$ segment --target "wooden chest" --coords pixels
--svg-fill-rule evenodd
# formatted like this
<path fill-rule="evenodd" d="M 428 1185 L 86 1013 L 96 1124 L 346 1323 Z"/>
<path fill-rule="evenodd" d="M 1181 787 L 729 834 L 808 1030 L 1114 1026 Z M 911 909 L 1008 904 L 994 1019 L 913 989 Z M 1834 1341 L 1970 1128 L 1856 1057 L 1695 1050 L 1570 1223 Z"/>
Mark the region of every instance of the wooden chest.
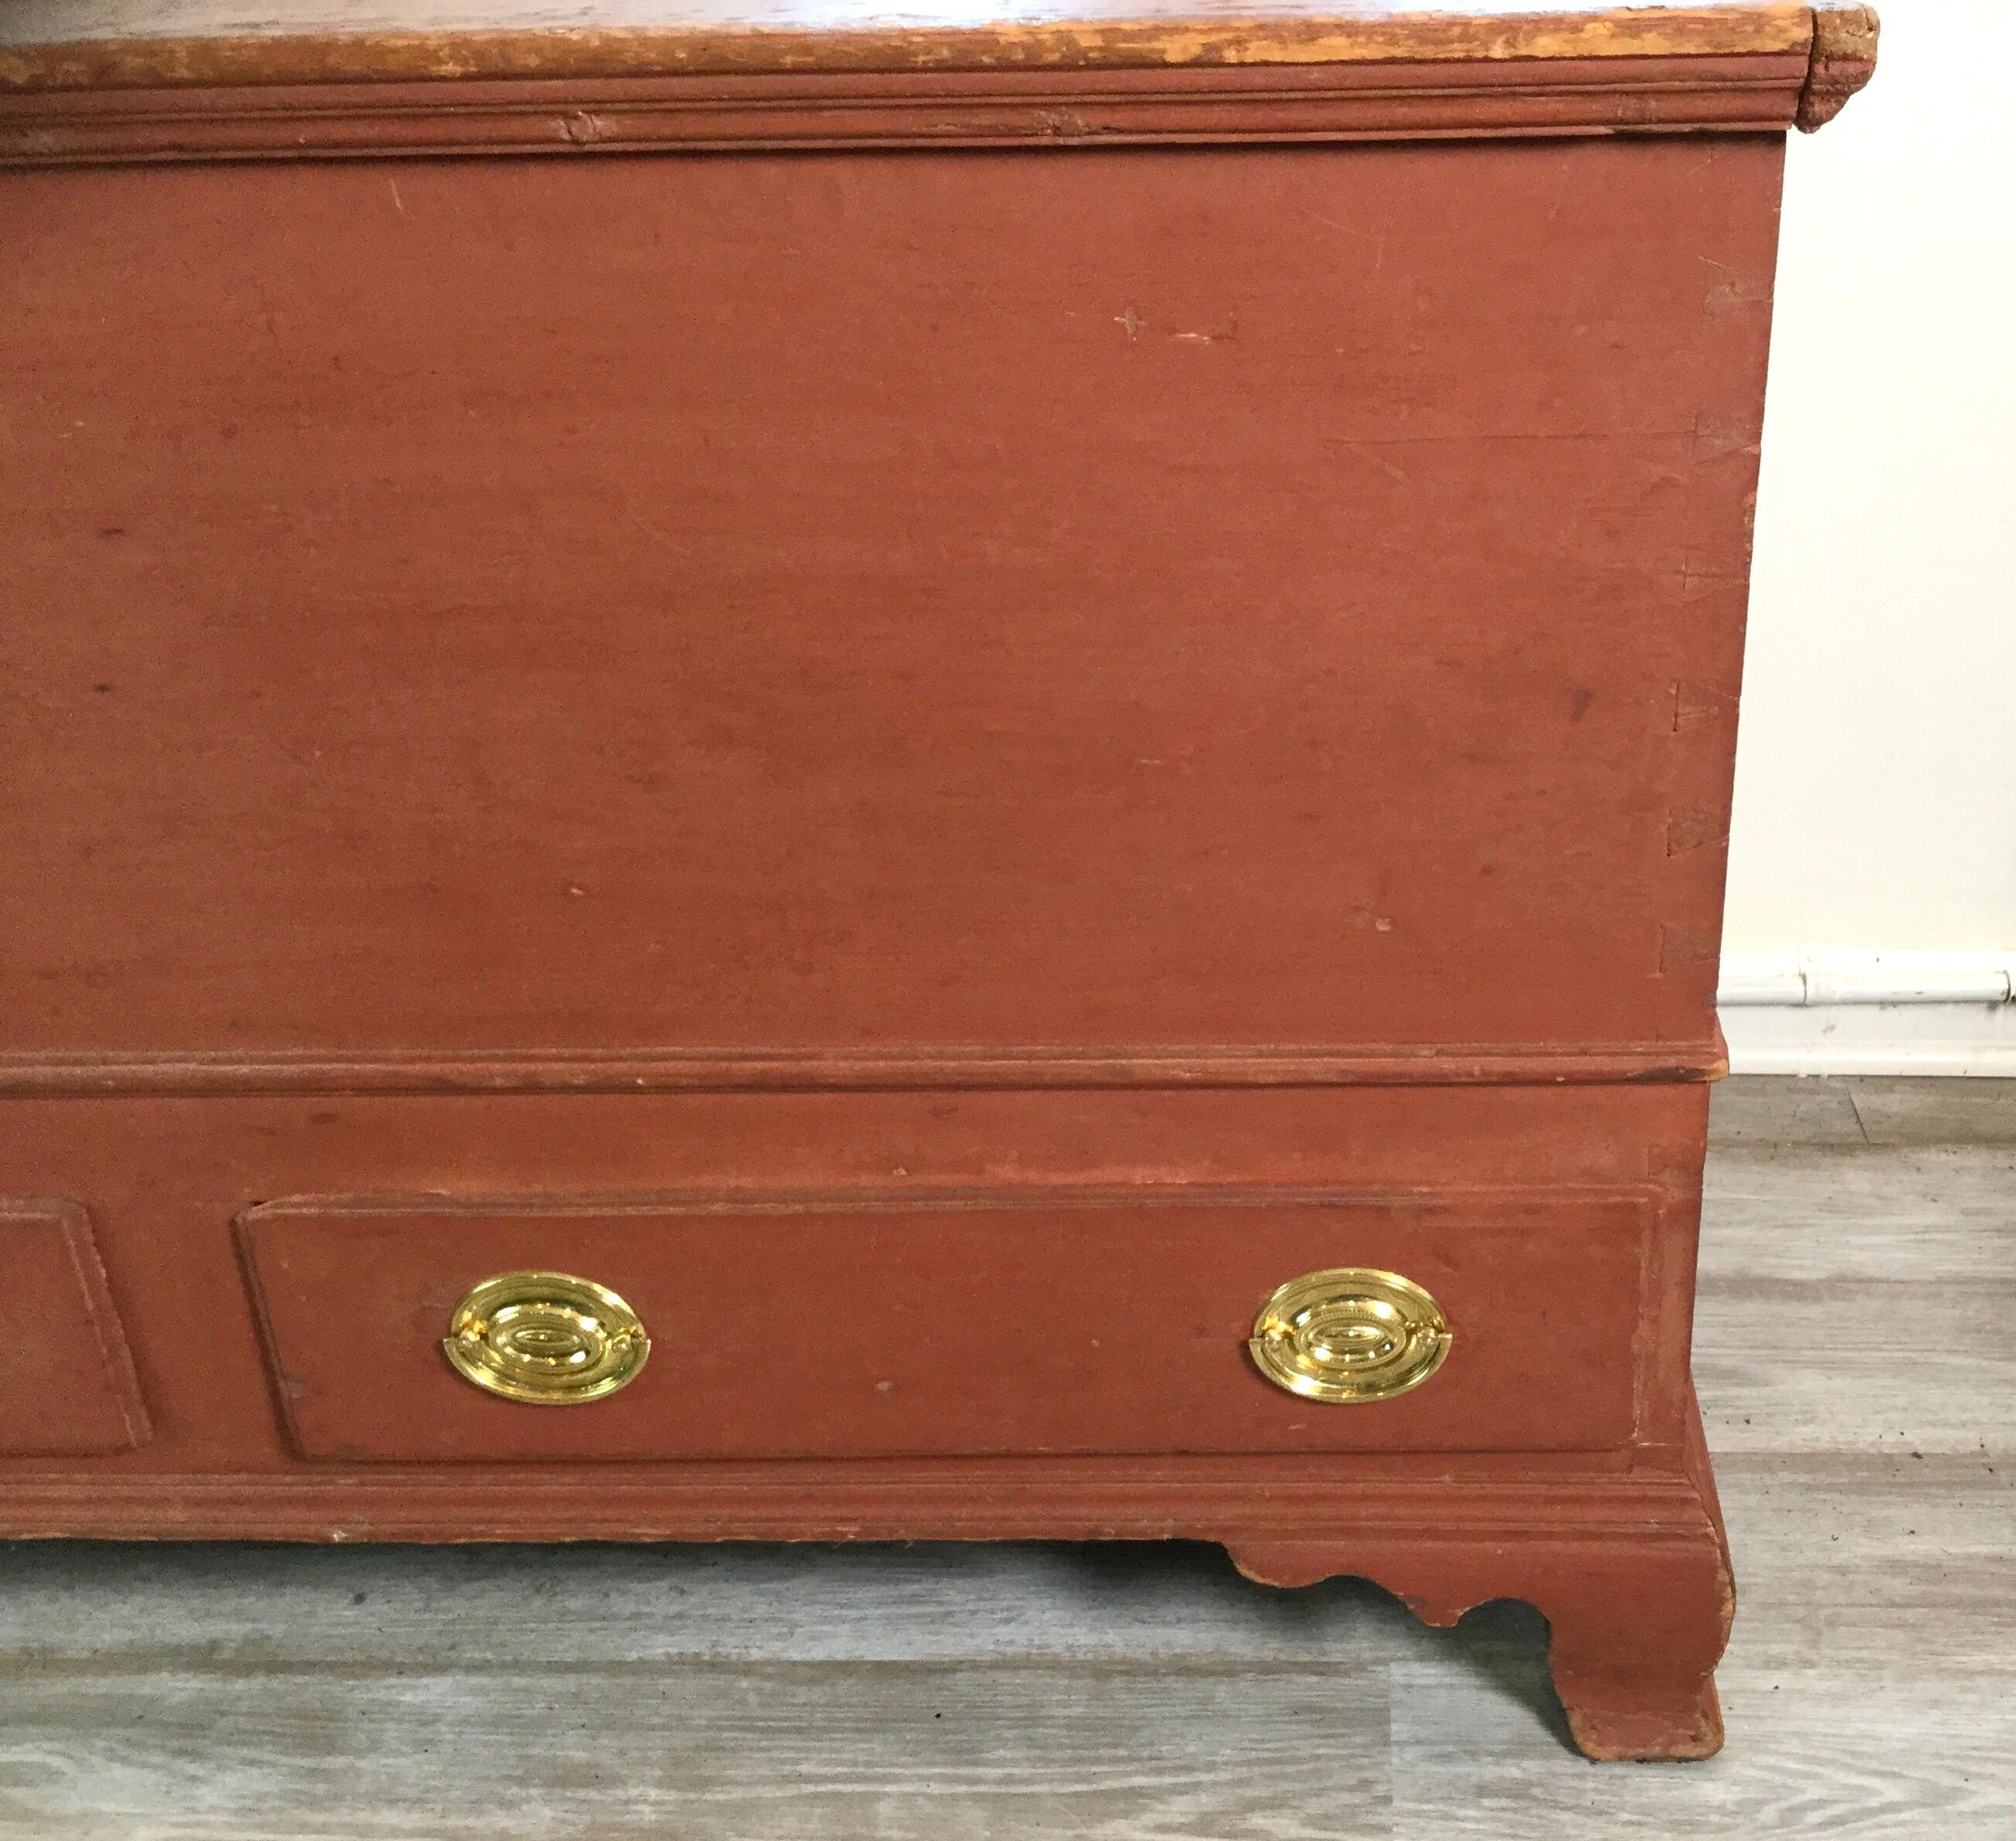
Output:
<path fill-rule="evenodd" d="M 1719 908 L 1784 132 L 1823 120 L 1869 72 L 1875 23 L 1859 6 L 1352 2 L 884 19 L 851 3 L 420 8 L 401 31 L 341 7 L 135 6 L 113 36 L 66 0 L 0 21 L 0 448 L 5 470 L 0 914 L 0 1533 L 394 1540 L 1191 1537 L 1261 1580 L 1367 1575 L 1438 1623 L 1501 1594 L 1538 1605 L 1575 1735 L 1593 1756 L 1702 1756 L 1720 1741 L 1712 1682 L 1733 1599 L 1687 1365 Z"/>

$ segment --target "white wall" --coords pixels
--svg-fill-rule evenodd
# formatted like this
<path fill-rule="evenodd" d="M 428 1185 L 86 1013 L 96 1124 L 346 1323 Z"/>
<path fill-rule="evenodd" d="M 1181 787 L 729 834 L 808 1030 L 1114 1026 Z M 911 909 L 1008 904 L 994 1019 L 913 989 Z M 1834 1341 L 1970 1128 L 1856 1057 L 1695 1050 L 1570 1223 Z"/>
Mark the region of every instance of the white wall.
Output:
<path fill-rule="evenodd" d="M 1732 973 L 1791 960 L 1800 947 L 1943 949 L 2016 964 L 2016 125 L 1991 51 L 2016 13 L 2010 0 L 1888 0 L 1876 78 L 1833 124 L 1790 146 L 1734 814 L 1725 952 Z M 1737 1012 L 1725 1014 L 1742 1065 Z"/>

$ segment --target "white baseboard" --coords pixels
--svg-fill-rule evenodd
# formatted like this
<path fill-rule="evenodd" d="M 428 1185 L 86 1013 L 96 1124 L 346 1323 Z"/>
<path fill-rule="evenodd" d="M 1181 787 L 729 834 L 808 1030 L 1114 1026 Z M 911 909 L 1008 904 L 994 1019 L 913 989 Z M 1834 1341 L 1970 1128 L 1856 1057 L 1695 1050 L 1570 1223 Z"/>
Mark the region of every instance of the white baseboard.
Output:
<path fill-rule="evenodd" d="M 2016 1004 L 1914 1003 L 1892 1005 L 1726 1006 L 1719 1014 L 1729 1046 L 1730 1070 L 1734 1074 L 1964 1075 L 2016 1077 Z"/>
<path fill-rule="evenodd" d="M 1725 957 L 1720 982 L 1719 1009 L 1733 1073 L 2016 1076 L 2016 953 L 1805 948 L 1777 955 Z"/>

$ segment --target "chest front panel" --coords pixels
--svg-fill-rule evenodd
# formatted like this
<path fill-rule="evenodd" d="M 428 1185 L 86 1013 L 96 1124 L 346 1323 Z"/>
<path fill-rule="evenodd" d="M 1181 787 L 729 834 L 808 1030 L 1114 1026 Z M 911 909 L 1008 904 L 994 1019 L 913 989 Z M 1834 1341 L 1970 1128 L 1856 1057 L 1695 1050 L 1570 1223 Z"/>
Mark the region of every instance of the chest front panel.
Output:
<path fill-rule="evenodd" d="M 1519 143 L 198 166 L 15 175 L 1 190 L 10 459 L 10 649 L 33 695 L 11 702 L 0 916 L 12 942 L 8 1046 L 22 1052 L 1171 1050 L 1676 1043 L 1712 1057 L 1711 993 L 1780 152 L 1776 137 Z"/>

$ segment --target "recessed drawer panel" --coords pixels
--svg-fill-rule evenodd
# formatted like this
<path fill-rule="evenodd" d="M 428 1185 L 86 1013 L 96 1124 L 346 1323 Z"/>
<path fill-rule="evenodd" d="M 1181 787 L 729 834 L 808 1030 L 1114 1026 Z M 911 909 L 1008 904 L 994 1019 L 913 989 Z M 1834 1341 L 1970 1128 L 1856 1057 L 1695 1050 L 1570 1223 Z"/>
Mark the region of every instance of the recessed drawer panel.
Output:
<path fill-rule="evenodd" d="M 303 1200 L 259 1206 L 239 1220 L 283 1407 L 299 1454 L 324 1460 L 627 1460 L 1005 1453 L 1121 1453 L 1612 1448 L 1628 1442 L 1633 1425 L 1634 1345 L 1654 1200 L 1647 1194 L 1496 1192 L 1418 1198 L 1197 1193 L 1147 1198 L 1043 1192 L 588 1201 Z M 1255 1344 L 1256 1317 L 1287 1281 L 1337 1273 L 1290 1291 Z"/>
<path fill-rule="evenodd" d="M 0 1456 L 85 1455 L 121 1452 L 142 1444 L 149 1428 L 126 1344 L 108 1293 L 85 1209 L 61 1199 L 0 1199 Z"/>

